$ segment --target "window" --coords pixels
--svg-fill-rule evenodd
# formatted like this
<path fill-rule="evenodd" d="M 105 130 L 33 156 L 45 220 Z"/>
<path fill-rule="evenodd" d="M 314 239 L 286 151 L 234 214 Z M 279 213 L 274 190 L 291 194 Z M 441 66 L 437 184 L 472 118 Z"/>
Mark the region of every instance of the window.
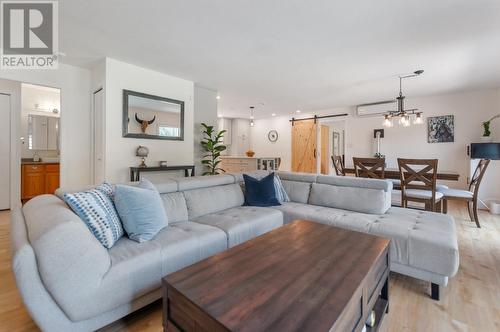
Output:
<path fill-rule="evenodd" d="M 160 125 L 159 128 L 159 136 L 172 137 L 179 137 L 180 135 L 180 128 L 176 127 L 173 127 L 164 125 Z"/>

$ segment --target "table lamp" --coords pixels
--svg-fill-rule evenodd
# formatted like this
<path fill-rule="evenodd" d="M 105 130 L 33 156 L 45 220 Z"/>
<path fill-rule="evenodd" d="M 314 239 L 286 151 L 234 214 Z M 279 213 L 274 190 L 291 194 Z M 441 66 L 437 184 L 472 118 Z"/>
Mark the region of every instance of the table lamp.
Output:
<path fill-rule="evenodd" d="M 149 150 L 147 147 L 143 146 L 139 146 L 136 151 L 136 156 L 137 156 L 142 158 L 141 165 L 140 163 L 139 167 L 147 167 L 147 165 L 145 163 L 145 159 L 148 155 L 149 154 Z"/>

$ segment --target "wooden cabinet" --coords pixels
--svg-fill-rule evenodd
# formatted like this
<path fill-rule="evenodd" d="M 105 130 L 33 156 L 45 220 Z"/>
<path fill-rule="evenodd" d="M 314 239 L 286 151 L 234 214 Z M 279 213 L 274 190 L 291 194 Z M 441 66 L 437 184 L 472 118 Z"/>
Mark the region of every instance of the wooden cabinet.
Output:
<path fill-rule="evenodd" d="M 36 196 L 43 194 L 53 194 L 58 187 L 59 189 L 59 164 L 23 164 L 21 169 L 22 177 L 21 182 L 22 192 L 21 197 L 22 201 L 26 201 Z"/>
<path fill-rule="evenodd" d="M 247 158 L 221 157 L 221 168 L 225 170 L 227 173 L 250 172 L 258 170 L 257 163 L 257 158 Z"/>

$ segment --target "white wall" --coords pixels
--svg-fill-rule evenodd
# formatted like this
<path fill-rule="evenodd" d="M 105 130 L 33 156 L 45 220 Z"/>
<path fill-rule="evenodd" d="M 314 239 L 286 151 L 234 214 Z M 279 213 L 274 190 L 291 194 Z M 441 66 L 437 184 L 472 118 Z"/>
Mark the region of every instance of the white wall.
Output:
<path fill-rule="evenodd" d="M 446 182 L 452 187 L 465 188 L 469 169 L 469 160 L 466 154 L 466 148 L 468 144 L 479 141 L 482 134 L 482 128 L 481 123 L 495 114 L 500 113 L 500 89 L 490 89 L 486 90 L 415 98 L 407 98 L 407 108 L 418 108 L 424 112 L 424 124 L 407 128 L 396 125 L 392 128 L 385 128 L 385 137 L 382 141 L 381 152 L 386 155 L 388 167 L 397 167 L 397 157 L 422 158 L 439 158 L 439 169 L 444 170 L 457 171 L 460 175 L 460 182 Z M 283 170 L 288 170 L 290 166 L 291 154 L 291 128 L 288 121 L 289 117 L 258 119 L 255 126 L 252 130 L 252 148 L 258 154 L 279 154 L 283 159 Z M 352 156 L 366 157 L 373 156 L 376 146 L 373 137 L 373 129 L 383 128 L 382 124 L 383 118 L 379 116 L 366 118 L 354 117 L 355 107 L 341 109 L 323 110 L 316 114 L 336 114 L 346 112 L 350 114 L 345 120 L 346 142 L 346 165 L 352 165 Z M 455 114 L 455 142 L 427 144 L 427 123 L 426 118 L 431 116 Z M 480 197 L 485 200 L 500 199 L 500 161 L 493 161 L 490 166 L 481 189 Z M 280 135 L 278 142 L 273 144 L 268 141 L 266 135 L 270 129 L 277 129 Z M 495 141 L 500 141 L 500 120 L 491 124 Z"/>
<path fill-rule="evenodd" d="M 203 87 L 195 85 L 194 90 L 194 138 L 193 142 L 195 170 L 196 175 L 201 175 L 205 171 L 201 161 L 202 158 L 205 153 L 200 144 L 203 136 L 201 123 L 214 126 L 217 130 L 217 91 Z"/>
<path fill-rule="evenodd" d="M 274 117 L 263 119 L 259 119 L 255 120 L 255 125 L 251 129 L 251 148 L 256 153 L 255 157 L 280 157 L 282 161 L 281 160 L 280 170 L 289 171 L 291 170 L 291 133 L 292 127 L 289 121 L 290 117 L 284 116 Z M 276 130 L 278 133 L 278 139 L 275 143 L 268 140 L 268 134 L 270 130 Z"/>
<path fill-rule="evenodd" d="M 80 186 L 90 184 L 90 71 L 85 69 L 59 63 L 59 68 L 55 70 L 0 70 L 0 78 L 58 88 L 61 89 L 61 186 Z M 20 145 L 13 153 L 13 179 L 20 184 Z M 15 123 L 12 135 L 15 140 L 19 142 L 20 132 L 20 105 L 14 119 Z M 15 197 L 21 197 L 16 192 Z"/>
<path fill-rule="evenodd" d="M 164 74 L 109 58 L 106 58 L 105 93 L 106 131 L 106 180 L 113 182 L 123 182 L 129 180 L 129 167 L 140 165 L 140 159 L 134 155 L 139 145 L 148 147 L 150 152 L 146 161 L 147 165 L 156 166 L 160 160 L 166 160 L 170 165 L 193 164 L 193 92 L 194 86 L 193 82 Z M 184 118 L 184 141 L 175 141 L 148 139 L 122 138 L 122 93 L 124 89 L 185 101 Z M 152 175 L 147 177 L 153 179 L 157 176 Z"/>

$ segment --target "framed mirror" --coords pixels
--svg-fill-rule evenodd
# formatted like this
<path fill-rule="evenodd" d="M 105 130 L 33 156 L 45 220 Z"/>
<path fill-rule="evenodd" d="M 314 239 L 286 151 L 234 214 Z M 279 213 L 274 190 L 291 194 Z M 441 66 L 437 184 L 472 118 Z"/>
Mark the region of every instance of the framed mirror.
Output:
<path fill-rule="evenodd" d="M 123 90 L 123 137 L 172 140 L 184 140 L 184 102 L 177 100 L 126 90 Z"/>

